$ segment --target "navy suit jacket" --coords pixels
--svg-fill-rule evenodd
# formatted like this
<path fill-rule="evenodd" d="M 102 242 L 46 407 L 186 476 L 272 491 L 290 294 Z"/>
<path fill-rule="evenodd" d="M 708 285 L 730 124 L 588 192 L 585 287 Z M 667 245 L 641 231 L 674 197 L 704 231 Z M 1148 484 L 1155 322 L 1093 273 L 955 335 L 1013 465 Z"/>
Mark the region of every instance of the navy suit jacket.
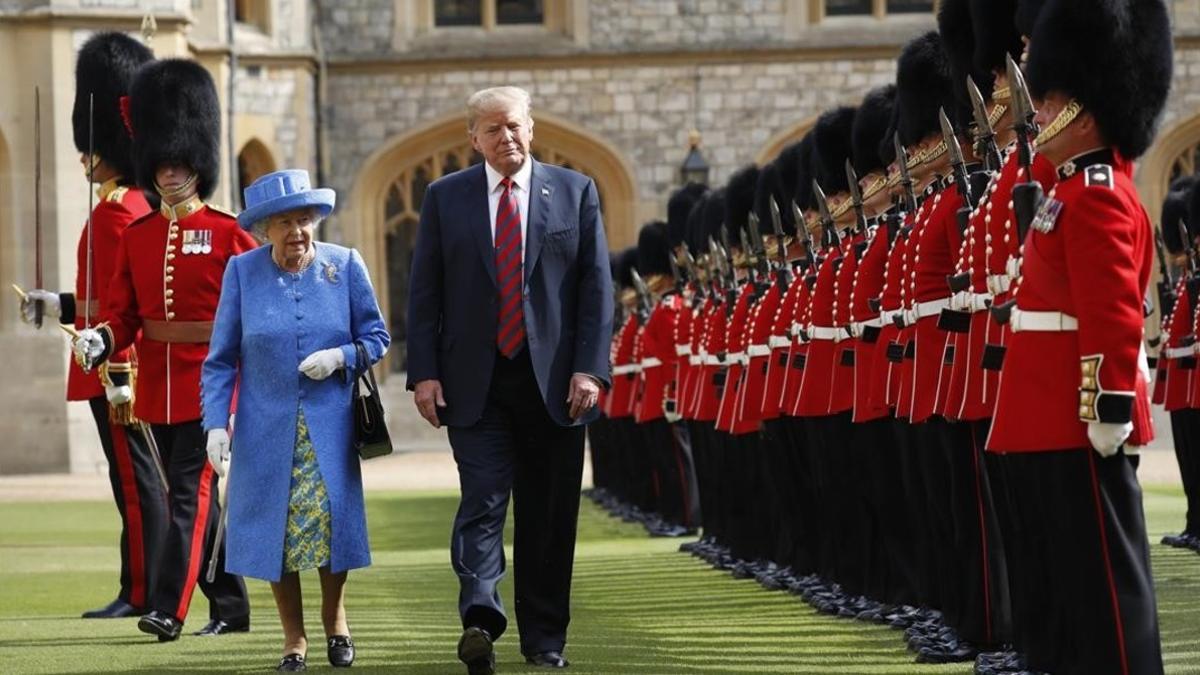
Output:
<path fill-rule="evenodd" d="M 423 380 L 440 379 L 447 407 L 439 411 L 439 420 L 449 426 L 470 426 L 482 417 L 497 351 L 498 292 L 484 164 L 480 163 L 434 181 L 425 192 L 411 271 L 407 332 L 408 388 Z M 566 400 L 572 373 L 594 375 L 606 388 L 610 384 L 609 361 L 613 306 L 607 246 L 594 181 L 578 172 L 537 162 L 533 159 L 525 246 L 523 311 L 529 352 L 536 379 L 551 419 L 563 426 L 589 423 L 600 414 L 596 407 L 575 421 L 569 418 Z"/>

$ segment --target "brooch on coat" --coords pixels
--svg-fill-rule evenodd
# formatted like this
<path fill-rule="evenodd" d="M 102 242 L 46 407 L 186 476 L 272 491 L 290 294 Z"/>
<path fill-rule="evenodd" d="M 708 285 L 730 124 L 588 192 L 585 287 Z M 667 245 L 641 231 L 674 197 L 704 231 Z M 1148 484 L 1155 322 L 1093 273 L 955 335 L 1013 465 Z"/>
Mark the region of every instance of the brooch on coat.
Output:
<path fill-rule="evenodd" d="M 332 263 L 323 263 L 323 273 L 325 278 L 329 283 L 336 284 L 339 282 L 338 271 L 337 266 Z"/>
<path fill-rule="evenodd" d="M 1063 202 L 1052 198 L 1048 198 L 1043 201 L 1031 223 L 1031 228 L 1038 232 L 1045 234 L 1052 232 L 1063 207 Z"/>
<path fill-rule="evenodd" d="M 212 230 L 183 230 L 182 235 L 181 254 L 187 255 L 192 254 L 210 254 L 212 250 Z"/>

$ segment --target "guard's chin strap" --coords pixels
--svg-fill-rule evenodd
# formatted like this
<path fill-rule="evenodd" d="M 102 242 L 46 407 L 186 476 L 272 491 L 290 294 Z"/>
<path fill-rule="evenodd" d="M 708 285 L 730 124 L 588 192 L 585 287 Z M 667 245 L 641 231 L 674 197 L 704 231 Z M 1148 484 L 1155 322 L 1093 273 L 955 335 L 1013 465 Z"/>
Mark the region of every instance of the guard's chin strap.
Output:
<path fill-rule="evenodd" d="M 1074 121 L 1083 110 L 1082 105 L 1073 98 L 1058 114 L 1052 122 L 1044 128 L 1034 140 L 1035 147 L 1043 145 L 1057 136 L 1068 126 Z"/>
<path fill-rule="evenodd" d="M 168 200 L 188 192 L 198 179 L 198 175 L 194 172 L 179 187 L 171 191 L 166 191 L 155 182 L 155 188 L 158 193 L 163 199 Z"/>

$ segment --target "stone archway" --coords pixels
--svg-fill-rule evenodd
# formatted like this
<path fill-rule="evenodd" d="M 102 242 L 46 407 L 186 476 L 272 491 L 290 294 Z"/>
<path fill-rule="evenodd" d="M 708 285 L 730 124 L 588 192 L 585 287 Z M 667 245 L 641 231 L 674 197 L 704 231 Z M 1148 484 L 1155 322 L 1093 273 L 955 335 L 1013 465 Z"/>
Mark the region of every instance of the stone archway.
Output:
<path fill-rule="evenodd" d="M 233 200 L 236 207 L 240 210 L 244 208 L 243 194 L 246 187 L 262 176 L 276 170 L 277 164 L 271 152 L 263 142 L 257 138 L 252 138 L 242 146 L 238 154 L 238 186 Z"/>
<path fill-rule="evenodd" d="M 371 272 L 393 340 L 393 348 L 389 350 L 389 371 L 401 371 L 407 366 L 405 349 L 408 277 L 422 198 L 428 184 L 443 176 L 481 161 L 470 145 L 462 116 L 452 115 L 392 139 L 366 160 L 353 187 L 348 212 L 339 215 L 339 222 L 345 223 L 345 240 L 359 248 Z M 565 120 L 542 113 L 535 113 L 533 153 L 539 161 L 565 166 L 583 172 L 596 180 L 606 232 L 610 240 L 635 240 L 634 208 L 637 196 L 631 167 L 612 145 Z"/>
<path fill-rule="evenodd" d="M 755 156 L 755 164 L 762 166 L 774 160 L 784 148 L 801 139 L 810 131 L 815 124 L 817 118 L 813 116 L 783 129 L 771 136 Z"/>
<path fill-rule="evenodd" d="M 1196 115 L 1178 123 L 1159 135 L 1149 152 L 1140 160 L 1136 176 L 1136 183 L 1144 204 L 1152 219 L 1157 221 L 1159 208 L 1168 191 L 1170 182 L 1175 178 L 1186 173 L 1195 173 L 1200 167 L 1200 115 Z"/>

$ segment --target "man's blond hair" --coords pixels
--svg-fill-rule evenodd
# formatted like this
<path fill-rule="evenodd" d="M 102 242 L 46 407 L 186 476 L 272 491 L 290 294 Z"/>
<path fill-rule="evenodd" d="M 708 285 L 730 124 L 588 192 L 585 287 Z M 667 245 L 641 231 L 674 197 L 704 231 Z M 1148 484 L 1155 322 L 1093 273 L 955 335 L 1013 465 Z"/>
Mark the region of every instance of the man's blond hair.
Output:
<path fill-rule="evenodd" d="M 523 114 L 524 118 L 532 123 L 531 112 L 531 96 L 525 89 L 513 86 L 498 86 L 477 91 L 467 99 L 467 124 L 469 133 L 473 133 L 478 119 L 482 115 L 504 109 L 514 109 Z"/>

